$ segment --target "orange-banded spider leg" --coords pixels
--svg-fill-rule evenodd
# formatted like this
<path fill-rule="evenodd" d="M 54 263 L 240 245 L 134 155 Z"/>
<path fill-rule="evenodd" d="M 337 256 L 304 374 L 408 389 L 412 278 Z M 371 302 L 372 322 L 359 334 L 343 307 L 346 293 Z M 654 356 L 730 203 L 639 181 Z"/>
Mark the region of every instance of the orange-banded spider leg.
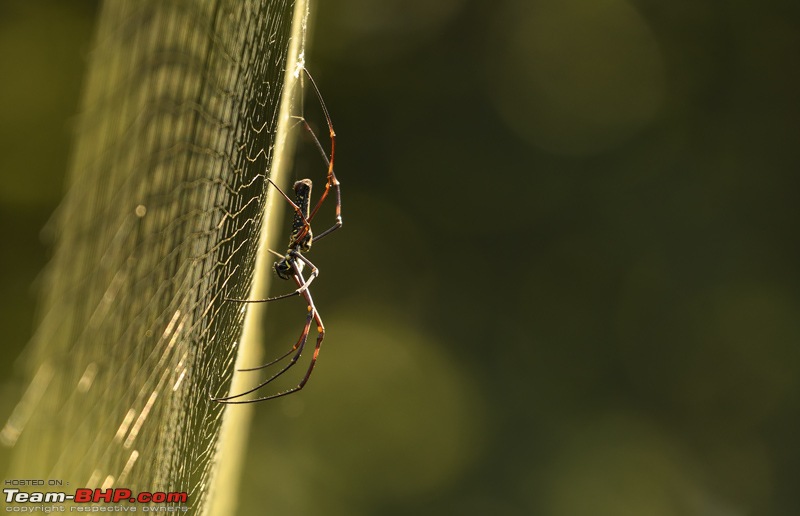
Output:
<path fill-rule="evenodd" d="M 313 219 L 322 203 L 327 196 L 330 188 L 333 187 L 336 191 L 335 224 L 315 237 L 317 241 L 343 226 L 341 212 L 341 194 L 340 183 L 333 170 L 332 164 L 333 152 L 333 147 L 332 150 L 331 159 L 329 159 L 315 134 L 305 119 L 301 117 L 298 118 L 312 137 L 317 147 L 326 163 L 329 167 L 329 172 L 325 190 L 308 218 L 309 223 Z M 331 130 L 332 145 L 335 140 L 335 134 Z"/>
<path fill-rule="evenodd" d="M 337 204 L 336 202 L 336 221 L 334 225 L 321 233 L 315 237 L 315 240 L 318 241 L 330 234 L 336 230 L 342 227 L 341 206 L 341 200 L 340 185 L 338 181 L 333 184 L 336 191 Z"/>
<path fill-rule="evenodd" d="M 326 236 L 342 226 L 341 207 L 341 200 L 340 183 L 334 172 L 334 166 L 336 142 L 336 135 L 329 112 L 316 83 L 306 68 L 303 68 L 309 80 L 320 103 L 328 126 L 331 143 L 330 158 L 326 155 L 322 146 L 317 137 L 305 119 L 303 117 L 302 121 L 306 129 L 312 136 L 316 145 L 323 157 L 328 167 L 327 179 L 325 189 L 308 217 L 309 222 L 313 220 L 321 206 L 327 197 L 331 187 L 335 188 L 337 201 L 335 211 L 335 225 L 319 234 L 316 238 L 318 240 Z"/>
<path fill-rule="evenodd" d="M 218 402 L 228 404 L 243 404 L 264 401 L 284 396 L 301 390 L 307 382 L 316 364 L 320 349 L 325 333 L 324 325 L 315 307 L 310 293 L 306 290 L 302 293 L 308 304 L 308 313 L 304 327 L 300 337 L 291 350 L 278 359 L 259 367 L 250 369 L 243 369 L 243 371 L 262 369 L 280 361 L 294 352 L 289 363 L 266 380 L 248 390 L 238 394 L 212 399 Z M 245 400 L 236 399 L 255 392 L 268 385 L 281 376 L 297 363 L 303 351 L 309 335 L 312 320 L 316 321 L 318 334 L 312 358 L 306 373 L 297 386 L 278 393 L 263 397 Z M 299 286 L 303 284 L 305 280 L 297 263 L 291 262 L 295 281 Z"/>

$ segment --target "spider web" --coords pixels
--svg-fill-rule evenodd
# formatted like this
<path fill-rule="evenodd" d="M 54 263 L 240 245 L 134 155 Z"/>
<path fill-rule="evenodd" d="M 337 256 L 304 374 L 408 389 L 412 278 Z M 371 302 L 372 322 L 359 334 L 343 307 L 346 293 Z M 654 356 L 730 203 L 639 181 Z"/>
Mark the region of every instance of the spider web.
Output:
<path fill-rule="evenodd" d="M 265 177 L 271 163 L 295 0 L 106 1 L 99 18 L 95 48 L 91 55 L 67 195 L 54 219 L 55 251 L 44 281 L 41 322 L 25 357 L 32 383 L 0 436 L 6 444 L 16 444 L 10 478 L 59 479 L 74 487 L 103 488 L 122 487 L 137 491 L 187 491 L 192 513 L 201 513 L 207 498 L 224 406 L 209 400 L 209 394 L 226 393 L 244 317 L 241 305 L 225 301 L 226 297 L 245 298 L 250 290 L 266 200 Z"/>

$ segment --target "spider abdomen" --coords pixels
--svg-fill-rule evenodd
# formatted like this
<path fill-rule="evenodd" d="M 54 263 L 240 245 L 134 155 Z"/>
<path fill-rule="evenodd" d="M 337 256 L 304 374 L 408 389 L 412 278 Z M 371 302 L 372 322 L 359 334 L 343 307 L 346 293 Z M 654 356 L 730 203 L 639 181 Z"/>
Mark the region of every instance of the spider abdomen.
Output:
<path fill-rule="evenodd" d="M 311 246 L 313 237 L 311 230 L 306 222 L 310 215 L 310 206 L 312 183 L 311 179 L 302 179 L 294 183 L 293 188 L 295 192 L 295 203 L 303 215 L 296 213 L 293 221 L 292 230 L 289 246 L 291 248 L 299 247 L 303 252 L 307 252 Z"/>

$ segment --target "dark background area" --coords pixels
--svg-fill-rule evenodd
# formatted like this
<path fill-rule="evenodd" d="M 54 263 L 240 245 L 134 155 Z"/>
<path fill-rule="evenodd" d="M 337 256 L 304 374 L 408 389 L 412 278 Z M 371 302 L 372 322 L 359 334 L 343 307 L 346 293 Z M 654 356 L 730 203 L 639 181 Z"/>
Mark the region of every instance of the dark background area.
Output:
<path fill-rule="evenodd" d="M 343 186 L 345 228 L 319 244 L 309 255 L 322 271 L 312 291 L 329 330 L 315 375 L 304 393 L 258 406 L 242 493 L 242 514 L 261 514 L 265 506 L 277 514 L 731 515 L 799 513 L 800 337 L 797 228 L 800 8 L 793 2 L 513 1 L 344 1 L 319 3 L 307 64 L 322 90 L 338 133 L 336 169 Z M 13 363 L 34 328 L 36 279 L 48 257 L 39 233 L 59 202 L 96 9 L 94 2 L 11 2 L 0 7 L 0 209 L 4 245 L 0 251 L 4 344 L 2 413 L 9 413 L 21 389 Z M 301 303 L 271 308 L 268 342 L 293 342 L 303 323 Z M 297 174 L 325 174 L 303 157 Z M 308 116 L 314 124 L 313 98 L 307 97 Z M 314 156 L 308 142 L 299 151 Z"/>

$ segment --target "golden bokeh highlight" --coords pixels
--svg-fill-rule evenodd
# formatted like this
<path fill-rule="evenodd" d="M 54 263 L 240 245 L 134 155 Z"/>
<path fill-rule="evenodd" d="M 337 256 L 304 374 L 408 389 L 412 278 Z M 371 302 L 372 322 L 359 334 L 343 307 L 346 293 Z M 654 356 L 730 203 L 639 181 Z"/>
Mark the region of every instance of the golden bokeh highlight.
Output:
<path fill-rule="evenodd" d="M 582 155 L 601 152 L 622 144 L 652 122 L 662 103 L 666 89 L 664 61 L 654 34 L 646 21 L 627 0 L 541 0 L 508 4 L 494 27 L 493 44 L 487 54 L 492 99 L 505 120 L 520 136 L 543 150 L 557 154 Z"/>

